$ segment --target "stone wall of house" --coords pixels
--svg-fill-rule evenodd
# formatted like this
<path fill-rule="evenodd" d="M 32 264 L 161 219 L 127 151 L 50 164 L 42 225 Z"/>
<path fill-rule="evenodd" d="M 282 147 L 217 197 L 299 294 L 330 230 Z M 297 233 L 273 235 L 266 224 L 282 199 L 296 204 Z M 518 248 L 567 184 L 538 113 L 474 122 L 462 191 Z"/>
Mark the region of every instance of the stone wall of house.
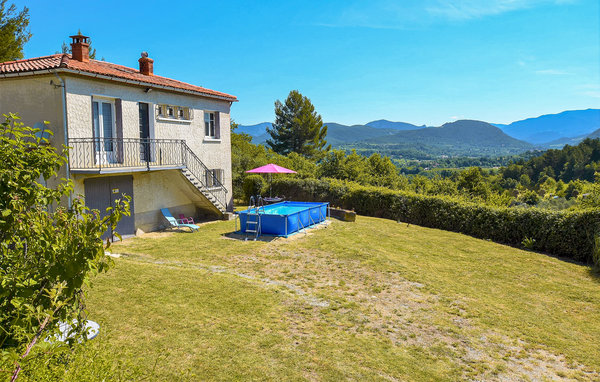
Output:
<path fill-rule="evenodd" d="M 70 75 L 66 76 L 67 102 L 67 117 L 69 129 L 69 138 L 89 138 L 93 137 L 92 118 L 92 97 L 105 97 L 109 99 L 120 99 L 122 107 L 123 133 L 123 138 L 139 138 L 139 102 L 149 103 L 151 112 L 150 124 L 151 138 L 160 139 L 183 139 L 208 168 L 224 170 L 223 184 L 228 190 L 229 203 L 232 203 L 231 148 L 230 139 L 230 102 L 154 89 L 148 92 L 146 87 Z M 192 121 L 170 120 L 156 117 L 156 107 L 159 103 L 192 108 L 193 112 Z M 216 140 L 205 138 L 204 117 L 204 111 L 220 112 L 219 121 L 220 139 Z"/>
<path fill-rule="evenodd" d="M 161 208 L 168 208 L 173 216 L 177 217 L 181 214 L 198 218 L 210 215 L 218 215 L 219 213 L 206 198 L 200 195 L 181 173 L 179 170 L 166 170 L 162 171 L 142 172 L 133 172 L 133 196 L 135 228 L 148 232 L 166 227 L 166 220 L 162 217 Z M 98 177 L 119 176 L 123 173 L 107 175 L 93 175 L 73 174 L 74 194 L 85 196 L 85 179 Z"/>
<path fill-rule="evenodd" d="M 45 120 L 50 123 L 46 126 L 54 133 L 49 138 L 52 145 L 60 149 L 65 143 L 63 117 L 63 98 L 59 79 L 53 75 L 38 75 L 0 78 L 0 117 L 4 123 L 3 114 L 16 113 L 21 117 L 21 122 L 30 127 L 42 127 Z M 62 167 L 59 172 L 58 177 L 48 180 L 47 185 L 53 188 L 60 178 L 66 178 L 66 168 Z"/>

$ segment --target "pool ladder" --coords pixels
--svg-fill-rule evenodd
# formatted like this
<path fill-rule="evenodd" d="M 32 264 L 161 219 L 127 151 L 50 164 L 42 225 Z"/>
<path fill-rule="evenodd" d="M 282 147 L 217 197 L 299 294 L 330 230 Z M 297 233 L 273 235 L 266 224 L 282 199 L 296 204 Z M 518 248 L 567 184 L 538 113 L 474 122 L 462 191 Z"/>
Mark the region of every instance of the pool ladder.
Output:
<path fill-rule="evenodd" d="M 261 234 L 261 210 L 264 215 L 264 202 L 262 197 L 258 195 L 255 200 L 254 196 L 251 196 L 248 208 L 245 231 L 246 235 L 245 240 L 248 240 L 249 233 L 255 234 L 253 240 L 256 240 Z"/>

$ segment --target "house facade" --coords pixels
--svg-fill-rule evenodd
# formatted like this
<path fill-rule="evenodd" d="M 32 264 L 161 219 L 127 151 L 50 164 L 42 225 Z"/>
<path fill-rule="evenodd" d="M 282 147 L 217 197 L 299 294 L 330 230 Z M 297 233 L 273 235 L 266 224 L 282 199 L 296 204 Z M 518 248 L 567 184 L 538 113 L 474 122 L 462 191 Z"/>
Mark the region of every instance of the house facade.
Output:
<path fill-rule="evenodd" d="M 44 128 L 44 120 L 49 122 L 51 144 L 57 147 L 69 146 L 69 165 L 62 168 L 58 178 L 71 178 L 74 184 L 73 197 L 83 196 L 87 206 L 104 211 L 125 193 L 132 197 L 130 218 L 125 216 L 117 228 L 120 234 L 134 234 L 136 230 L 153 231 L 166 225 L 159 209 L 168 207 L 175 216 L 220 216 L 233 209 L 232 188 L 230 130 L 230 106 L 237 101 L 235 96 L 155 75 L 153 71 L 153 60 L 143 53 L 137 69 L 90 59 L 88 36 L 72 35 L 72 54 L 59 54 L 10 62 L 0 63 L 0 114 L 18 113 L 26 125 Z M 57 180 L 49 180 L 50 186 Z"/>

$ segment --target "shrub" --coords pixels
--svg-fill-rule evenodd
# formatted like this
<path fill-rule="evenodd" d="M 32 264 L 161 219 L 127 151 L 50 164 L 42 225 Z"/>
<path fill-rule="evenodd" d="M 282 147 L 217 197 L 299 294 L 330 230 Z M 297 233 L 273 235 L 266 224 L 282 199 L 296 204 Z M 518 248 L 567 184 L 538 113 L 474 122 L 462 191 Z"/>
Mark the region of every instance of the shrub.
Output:
<path fill-rule="evenodd" d="M 517 199 L 519 201 L 525 203 L 529 205 L 535 205 L 540 201 L 540 197 L 535 191 L 529 190 L 525 190 L 524 192 L 520 193 Z"/>
<path fill-rule="evenodd" d="M 57 176 L 59 168 L 66 163 L 66 151 L 58 151 L 48 144 L 48 140 L 39 135 L 40 130 L 24 126 L 16 115 L 9 114 L 0 126 L 0 345 L 0 358 L 15 366 L 13 378 L 17 377 L 22 368 L 27 372 L 28 354 L 42 347 L 45 354 L 49 344 L 41 340 L 58 332 L 58 322 L 78 322 L 76 330 L 79 335 L 83 334 L 85 290 L 93 275 L 108 269 L 111 260 L 105 256 L 102 235 L 108 227 L 115 228 L 122 214 L 128 214 L 128 197 L 118 201 L 107 216 L 101 219 L 98 210 L 90 211 L 78 197 L 68 209 L 59 202 L 72 192 L 71 181 L 61 180 L 56 188 L 47 187 L 44 180 Z"/>
<path fill-rule="evenodd" d="M 469 235 L 519 247 L 525 237 L 532 240 L 532 249 L 585 262 L 593 262 L 596 246 L 596 238 L 600 232 L 600 209 L 596 208 L 576 211 L 549 211 L 536 208 L 519 208 L 497 207 L 465 201 L 461 201 L 449 196 L 432 196 L 368 186 L 361 186 L 355 183 L 329 179 L 288 179 L 274 180 L 273 191 L 292 199 L 312 201 L 328 201 L 332 204 L 348 209 L 354 209 L 358 214 L 392 219 L 428 227 L 463 233 Z"/>
<path fill-rule="evenodd" d="M 264 178 L 260 175 L 249 175 L 244 179 L 243 186 L 244 196 L 246 201 L 248 201 L 252 195 L 260 195 L 265 187 L 265 182 Z"/>

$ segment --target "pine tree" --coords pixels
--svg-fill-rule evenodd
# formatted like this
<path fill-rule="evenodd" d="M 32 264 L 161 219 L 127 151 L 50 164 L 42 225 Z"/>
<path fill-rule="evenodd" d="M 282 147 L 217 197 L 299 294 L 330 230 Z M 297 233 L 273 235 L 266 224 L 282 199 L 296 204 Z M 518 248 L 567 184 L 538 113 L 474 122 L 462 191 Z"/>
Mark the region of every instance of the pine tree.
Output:
<path fill-rule="evenodd" d="M 24 7 L 21 12 L 17 12 L 15 5 L 6 6 L 7 0 L 0 0 L 0 62 L 16 60 L 23 58 L 23 45 L 31 39 L 31 34 L 28 29 L 29 21 L 28 7 Z"/>
<path fill-rule="evenodd" d="M 308 158 L 317 158 L 330 149 L 330 145 L 326 147 L 327 126 L 323 126 L 322 118 L 315 110 L 314 106 L 309 99 L 296 90 L 292 90 L 285 101 L 285 103 L 281 103 L 278 99 L 275 103 L 275 108 L 276 120 L 272 127 L 267 129 L 271 137 L 267 143 L 272 150 L 279 154 L 286 155 L 291 152 L 295 152 Z"/>

